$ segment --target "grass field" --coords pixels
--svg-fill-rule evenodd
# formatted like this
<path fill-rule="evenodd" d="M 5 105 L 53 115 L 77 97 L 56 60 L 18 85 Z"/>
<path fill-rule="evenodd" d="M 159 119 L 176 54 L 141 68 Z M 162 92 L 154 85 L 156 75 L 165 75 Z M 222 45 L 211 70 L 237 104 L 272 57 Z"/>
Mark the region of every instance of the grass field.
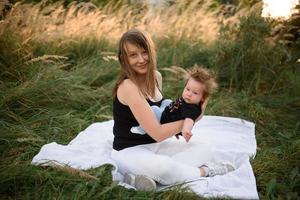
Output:
<path fill-rule="evenodd" d="M 109 165 L 86 171 L 64 168 L 41 167 L 29 165 L 33 157 L 43 145 L 54 141 L 61 144 L 67 144 L 81 131 L 94 122 L 104 121 L 112 118 L 112 88 L 118 73 L 119 65 L 116 59 L 116 46 L 118 38 L 127 28 L 138 27 L 147 30 L 154 38 L 158 53 L 158 68 L 163 76 L 163 92 L 165 97 L 173 98 L 179 95 L 183 84 L 182 73 L 178 69 L 187 69 L 197 64 L 201 64 L 217 72 L 220 89 L 209 103 L 206 114 L 243 118 L 256 123 L 257 156 L 251 161 L 256 178 L 260 199 L 299 199 L 300 183 L 300 64 L 298 60 L 300 56 L 299 39 L 289 46 L 284 45 L 270 36 L 274 22 L 259 17 L 259 3 L 251 7 L 246 3 L 237 9 L 234 14 L 224 17 L 224 8 L 216 1 L 190 1 L 190 3 L 179 3 L 163 10 L 154 11 L 144 6 L 121 4 L 106 4 L 102 7 L 67 5 L 53 1 L 53 4 L 24 4 L 16 3 L 7 18 L 0 22 L 0 147 L 1 156 L 0 171 L 0 199 L 166 199 L 171 200 L 202 199 L 187 188 L 175 188 L 169 191 L 156 193 L 129 190 L 121 187 L 112 181 Z M 224 21 L 223 27 L 219 21 Z"/>

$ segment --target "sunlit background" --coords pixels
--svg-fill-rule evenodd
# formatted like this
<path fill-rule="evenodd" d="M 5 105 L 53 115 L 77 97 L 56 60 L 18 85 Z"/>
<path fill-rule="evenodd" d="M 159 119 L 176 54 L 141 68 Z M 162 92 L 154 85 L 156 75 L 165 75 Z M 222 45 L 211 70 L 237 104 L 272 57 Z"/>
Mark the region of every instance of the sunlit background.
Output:
<path fill-rule="evenodd" d="M 286 19 L 290 17 L 293 13 L 298 12 L 294 9 L 297 4 L 299 4 L 299 0 L 263 0 L 263 5 L 262 16 L 265 17 L 278 18 L 282 18 Z"/>

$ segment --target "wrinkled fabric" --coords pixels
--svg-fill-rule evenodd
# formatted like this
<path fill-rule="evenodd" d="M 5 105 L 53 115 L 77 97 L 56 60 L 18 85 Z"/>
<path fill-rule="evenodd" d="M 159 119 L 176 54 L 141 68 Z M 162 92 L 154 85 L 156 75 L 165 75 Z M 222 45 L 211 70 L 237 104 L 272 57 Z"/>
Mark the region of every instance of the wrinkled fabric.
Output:
<path fill-rule="evenodd" d="M 214 116 L 204 116 L 200 121 L 196 123 L 192 131 L 193 135 L 191 141 L 196 142 L 210 144 L 214 148 L 212 159 L 217 162 L 229 162 L 233 163 L 237 169 L 222 176 L 208 177 L 203 177 L 191 180 L 187 180 L 185 184 L 189 186 L 194 192 L 204 197 L 212 197 L 242 199 L 259 199 L 256 186 L 256 181 L 249 158 L 254 158 L 256 151 L 255 126 L 253 123 L 237 118 Z M 111 156 L 113 135 L 112 130 L 113 124 L 113 120 L 102 122 L 94 123 L 81 132 L 67 145 L 61 145 L 54 142 L 44 145 L 36 156 L 32 160 L 32 165 L 38 165 L 49 166 L 54 165 L 67 166 L 82 170 L 98 167 L 105 164 L 110 164 L 114 166 L 112 173 L 114 181 L 120 181 L 120 185 L 130 188 L 131 187 L 121 182 L 123 181 L 122 171 Z M 170 185 L 168 186 L 159 187 L 159 190 L 169 189 Z M 173 137 L 167 140 L 174 140 Z"/>

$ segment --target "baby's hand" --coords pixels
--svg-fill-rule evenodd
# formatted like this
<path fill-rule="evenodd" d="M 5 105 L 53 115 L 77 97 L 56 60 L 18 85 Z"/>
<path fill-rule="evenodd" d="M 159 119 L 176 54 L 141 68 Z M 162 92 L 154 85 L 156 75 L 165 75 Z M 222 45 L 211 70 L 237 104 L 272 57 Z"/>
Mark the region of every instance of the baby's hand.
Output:
<path fill-rule="evenodd" d="M 182 130 L 182 134 L 184 138 L 186 141 L 186 142 L 190 142 L 189 141 L 193 134 L 192 134 L 191 130 Z"/>

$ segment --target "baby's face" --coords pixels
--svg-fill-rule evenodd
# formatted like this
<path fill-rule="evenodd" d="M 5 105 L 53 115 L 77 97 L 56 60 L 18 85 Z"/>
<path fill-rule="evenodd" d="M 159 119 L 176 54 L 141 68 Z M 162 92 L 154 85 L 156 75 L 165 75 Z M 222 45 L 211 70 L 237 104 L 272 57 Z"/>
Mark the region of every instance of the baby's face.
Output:
<path fill-rule="evenodd" d="M 202 99 L 203 101 L 203 95 L 205 88 L 205 86 L 201 83 L 197 81 L 192 78 L 190 78 L 187 83 L 183 91 L 182 96 L 182 97 L 186 103 L 193 104 L 198 104 Z"/>

